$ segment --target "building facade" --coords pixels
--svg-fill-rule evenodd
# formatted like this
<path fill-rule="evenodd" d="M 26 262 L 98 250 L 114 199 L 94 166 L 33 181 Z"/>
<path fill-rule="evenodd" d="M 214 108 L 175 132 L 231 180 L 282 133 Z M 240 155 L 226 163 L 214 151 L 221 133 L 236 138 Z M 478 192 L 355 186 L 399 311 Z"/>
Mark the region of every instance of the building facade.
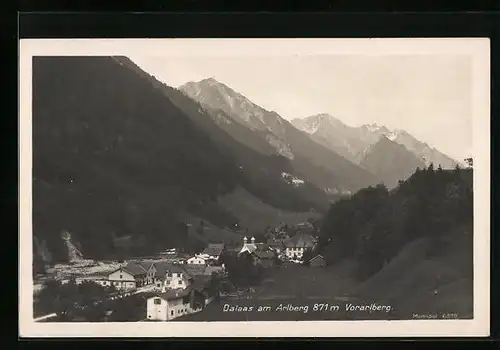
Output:
<path fill-rule="evenodd" d="M 207 262 L 207 260 L 203 257 L 199 255 L 195 255 L 195 256 L 190 258 L 186 260 L 186 263 L 192 265 L 205 265 Z"/>
<path fill-rule="evenodd" d="M 298 233 L 293 236 L 285 242 L 285 254 L 288 259 L 295 260 L 295 259 L 300 260 L 303 256 L 306 251 L 314 249 L 315 245 L 316 245 L 316 241 L 313 236 L 308 234 Z"/>
<path fill-rule="evenodd" d="M 196 280 L 190 287 L 185 289 L 167 290 L 157 294 L 147 299 L 147 320 L 152 321 L 169 321 L 185 315 L 201 311 L 211 300 L 210 296 L 206 292 L 206 287 L 208 280 Z"/>
<path fill-rule="evenodd" d="M 147 319 L 153 321 L 169 321 L 176 318 L 193 312 L 191 300 L 192 292 L 186 291 L 168 291 L 170 292 L 165 292 L 147 299 Z"/>
<path fill-rule="evenodd" d="M 136 275 L 133 273 L 128 271 L 124 268 L 121 268 L 109 274 L 108 278 L 109 284 L 119 290 L 128 290 L 137 288 L 140 283 L 141 279 L 145 276 L 145 272 L 141 275 Z"/>

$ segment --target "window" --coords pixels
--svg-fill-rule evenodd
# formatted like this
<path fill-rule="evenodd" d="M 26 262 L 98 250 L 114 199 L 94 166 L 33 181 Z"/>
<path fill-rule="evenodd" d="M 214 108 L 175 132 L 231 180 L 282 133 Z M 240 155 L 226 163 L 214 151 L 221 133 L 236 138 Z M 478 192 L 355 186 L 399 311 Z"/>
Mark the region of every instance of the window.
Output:
<path fill-rule="evenodd" d="M 154 301 L 155 306 L 156 305 L 160 305 L 161 303 L 161 299 L 159 298 L 155 298 Z"/>
<path fill-rule="evenodd" d="M 172 310 L 171 313 L 172 317 L 174 314 L 174 310 Z"/>
<path fill-rule="evenodd" d="M 120 275 L 120 279 L 123 279 L 123 275 L 121 273 Z"/>
<path fill-rule="evenodd" d="M 179 280 L 178 283 L 180 285 L 184 282 L 181 280 Z"/>
<path fill-rule="evenodd" d="M 167 273 L 167 277 L 172 277 L 172 273 L 168 272 L 170 273 Z"/>

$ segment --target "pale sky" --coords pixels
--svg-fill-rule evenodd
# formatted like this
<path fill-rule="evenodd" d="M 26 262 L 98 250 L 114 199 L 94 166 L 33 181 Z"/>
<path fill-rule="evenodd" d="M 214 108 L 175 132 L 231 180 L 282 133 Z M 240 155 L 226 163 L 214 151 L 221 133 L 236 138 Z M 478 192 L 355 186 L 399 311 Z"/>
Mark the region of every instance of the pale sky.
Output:
<path fill-rule="evenodd" d="M 383 124 L 392 129 L 405 129 L 416 137 L 459 161 L 471 154 L 472 146 L 471 118 L 472 108 L 471 74 L 472 68 L 469 56 L 445 55 L 397 55 L 375 56 L 354 55 L 290 56 L 245 56 L 239 57 L 230 56 L 218 57 L 208 56 L 160 57 L 129 57 L 146 71 L 170 86 L 177 87 L 189 81 L 198 81 L 210 76 L 227 85 L 264 108 L 275 111 L 288 120 L 320 113 L 328 113 L 338 118 L 348 125 L 354 126 L 371 123 Z"/>

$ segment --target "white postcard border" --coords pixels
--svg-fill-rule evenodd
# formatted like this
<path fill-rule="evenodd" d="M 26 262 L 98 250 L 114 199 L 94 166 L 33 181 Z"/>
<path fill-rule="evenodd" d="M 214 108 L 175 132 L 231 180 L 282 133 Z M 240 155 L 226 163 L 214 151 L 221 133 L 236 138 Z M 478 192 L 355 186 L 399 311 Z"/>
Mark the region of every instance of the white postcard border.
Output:
<path fill-rule="evenodd" d="M 386 38 L 380 39 L 24 39 L 20 41 L 19 100 L 20 107 L 19 124 L 19 182 L 19 336 L 24 337 L 402 337 L 489 336 L 490 274 L 490 44 L 487 38 Z M 91 323 L 37 323 L 33 321 L 32 236 L 31 218 L 32 208 L 31 192 L 32 180 L 31 172 L 32 162 L 31 95 L 32 56 L 57 56 L 78 55 L 85 56 L 134 55 L 138 52 L 150 56 L 174 55 L 179 56 L 255 56 L 257 52 L 266 53 L 259 56 L 318 55 L 467 55 L 472 58 L 473 96 L 472 119 L 474 174 L 474 320 L 349 321 L 227 322 Z"/>

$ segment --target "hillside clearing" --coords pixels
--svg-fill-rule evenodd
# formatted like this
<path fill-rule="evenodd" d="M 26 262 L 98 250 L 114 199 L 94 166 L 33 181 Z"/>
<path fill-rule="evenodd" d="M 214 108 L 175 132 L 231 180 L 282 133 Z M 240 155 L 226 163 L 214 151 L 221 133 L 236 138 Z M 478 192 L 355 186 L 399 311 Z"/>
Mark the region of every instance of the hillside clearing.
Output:
<path fill-rule="evenodd" d="M 276 227 L 281 224 L 294 225 L 305 221 L 310 218 L 318 218 L 320 214 L 313 212 L 300 212 L 298 213 L 277 209 L 263 202 L 241 187 L 237 187 L 234 191 L 219 198 L 219 204 L 227 210 L 233 215 L 239 219 L 241 227 L 247 228 L 251 231 L 258 231 L 263 232 L 267 226 Z"/>

